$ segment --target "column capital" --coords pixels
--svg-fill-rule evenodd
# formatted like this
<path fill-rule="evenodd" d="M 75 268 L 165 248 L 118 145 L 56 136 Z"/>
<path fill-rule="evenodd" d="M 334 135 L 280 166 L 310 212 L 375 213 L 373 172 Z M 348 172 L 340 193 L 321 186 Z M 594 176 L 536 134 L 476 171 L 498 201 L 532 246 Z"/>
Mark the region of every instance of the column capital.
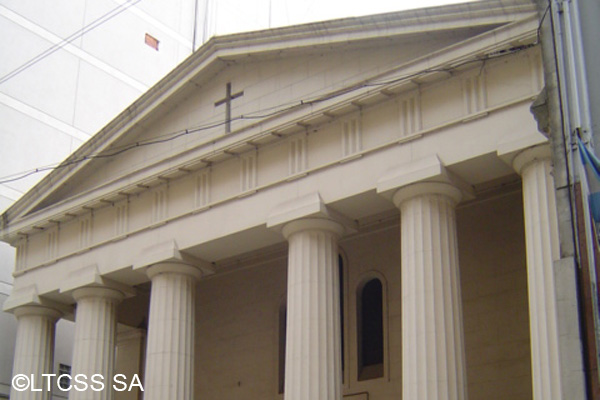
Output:
<path fill-rule="evenodd" d="M 418 183 L 411 184 L 397 190 L 393 196 L 393 202 L 398 208 L 405 201 L 418 196 L 427 195 L 442 195 L 451 199 L 456 205 L 461 201 L 463 196 L 461 191 L 457 188 L 449 183 L 437 182 L 420 182 Z"/>
<path fill-rule="evenodd" d="M 83 298 L 93 297 L 108 298 L 113 298 L 119 301 L 126 297 L 133 297 L 136 293 L 135 289 L 129 286 L 106 277 L 101 274 L 97 264 L 92 264 L 76 270 L 72 271 L 61 285 L 60 292 L 64 294 L 69 294 L 77 301 Z"/>
<path fill-rule="evenodd" d="M 117 303 L 123 300 L 125 296 L 125 294 L 117 289 L 106 286 L 88 286 L 80 288 L 74 290 L 72 295 L 74 299 L 78 302 L 83 299 L 88 298 L 100 298 L 112 300 Z"/>
<path fill-rule="evenodd" d="M 156 276 L 162 274 L 174 274 L 185 275 L 190 276 L 196 280 L 198 280 L 203 276 L 202 270 L 197 267 L 188 264 L 172 262 L 156 263 L 147 268 L 147 274 L 150 279 L 152 279 Z"/>
<path fill-rule="evenodd" d="M 16 308 L 11 311 L 17 319 L 27 316 L 41 316 L 47 318 L 53 322 L 57 320 L 65 314 L 57 309 L 40 305 L 26 305 L 24 306 L 20 306 Z"/>
<path fill-rule="evenodd" d="M 133 270 L 145 271 L 148 276 L 147 269 L 153 266 L 160 265 L 187 265 L 200 271 L 201 276 L 210 275 L 216 273 L 212 264 L 204 260 L 191 255 L 179 249 L 178 243 L 174 240 L 168 240 L 163 242 L 153 243 L 148 247 L 143 249 L 133 265 Z M 193 276 L 197 275 L 194 270 Z"/>
<path fill-rule="evenodd" d="M 2 310 L 6 312 L 14 314 L 17 309 L 22 308 L 22 312 L 30 309 L 24 307 L 30 307 L 33 311 L 37 308 L 42 309 L 49 309 L 58 311 L 62 315 L 72 314 L 73 310 L 71 306 L 47 299 L 44 295 L 39 295 L 36 283 L 31 285 L 15 288 L 14 288 L 10 295 L 4 302 Z"/>
<path fill-rule="evenodd" d="M 407 193 L 407 198 L 414 197 L 409 193 L 415 190 L 423 192 L 416 195 L 427 194 L 446 194 L 447 190 L 436 188 L 432 185 L 444 185 L 454 187 L 456 190 L 450 190 L 450 197 L 458 197 L 455 193 L 458 189 L 460 191 L 457 202 L 464 198 L 471 199 L 475 199 L 475 194 L 471 185 L 460 177 L 448 170 L 437 154 L 433 154 L 424 158 L 409 161 L 389 169 L 377 182 L 377 193 L 399 205 L 393 198 L 400 192 Z M 424 184 L 426 186 L 418 186 Z"/>
<path fill-rule="evenodd" d="M 547 143 L 545 143 L 540 145 L 528 148 L 518 153 L 512 161 L 513 167 L 521 176 L 523 171 L 531 164 L 537 161 L 551 160 L 552 155 L 550 145 Z"/>
<path fill-rule="evenodd" d="M 282 233 L 287 238 L 293 232 L 309 229 L 308 227 L 312 225 L 314 229 L 322 229 L 331 231 L 341 236 L 344 233 L 355 232 L 357 227 L 355 221 L 327 206 L 317 191 L 282 203 L 275 207 L 267 218 L 267 227 L 274 230 Z M 283 232 L 285 228 L 288 233 Z M 340 233 L 337 232 L 341 229 Z M 298 223 L 300 221 L 306 221 Z"/>
<path fill-rule="evenodd" d="M 331 219 L 319 218 L 304 218 L 289 222 L 283 226 L 282 233 L 286 239 L 295 233 L 309 230 L 326 231 L 333 234 L 338 238 L 342 236 L 345 230 L 343 225 L 340 223 Z"/>

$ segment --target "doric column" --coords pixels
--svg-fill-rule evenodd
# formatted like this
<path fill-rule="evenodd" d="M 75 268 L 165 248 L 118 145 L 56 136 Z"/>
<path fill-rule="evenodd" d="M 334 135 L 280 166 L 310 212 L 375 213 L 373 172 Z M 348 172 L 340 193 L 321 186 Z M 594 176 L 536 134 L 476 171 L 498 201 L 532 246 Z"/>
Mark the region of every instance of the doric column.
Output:
<path fill-rule="evenodd" d="M 31 387 L 23 391 L 16 391 L 13 385 L 9 398 L 17 400 L 50 400 L 51 391 L 47 391 L 47 386 L 42 374 L 49 374 L 53 372 L 53 357 L 55 337 L 55 324 L 61 313 L 54 309 L 42 306 L 20 306 L 13 311 L 18 321 L 12 376 L 23 374 L 29 377 L 33 375 L 36 389 L 42 388 L 42 391 L 33 391 Z"/>
<path fill-rule="evenodd" d="M 75 390 L 74 388 L 69 391 L 69 399 L 84 400 L 109 400 L 113 398 L 112 382 L 114 371 L 116 325 L 116 306 L 124 297 L 123 292 L 107 287 L 85 287 L 74 290 L 73 295 L 77 303 L 76 310 L 75 332 L 73 352 L 72 375 L 86 374 L 88 384 L 93 384 L 91 377 L 95 374 L 102 374 L 104 385 L 104 390 L 96 391 L 90 389 L 82 391 Z"/>
<path fill-rule="evenodd" d="M 392 198 L 401 211 L 402 305 L 403 399 L 418 400 L 462 400 L 467 398 L 461 298 L 456 230 L 455 207 L 462 197 L 459 190 L 447 183 L 416 183 L 399 189 Z"/>
<path fill-rule="evenodd" d="M 193 398 L 194 362 L 195 297 L 196 280 L 202 275 L 199 269 L 188 265 L 172 263 L 165 263 L 152 266 L 147 270 L 152 282 L 149 318 L 144 394 L 144 400 L 153 400 L 174 399 L 189 400 Z"/>
<path fill-rule="evenodd" d="M 518 154 L 512 164 L 522 177 L 527 260 L 531 350 L 534 400 L 552 400 L 561 398 L 561 376 L 560 371 L 556 300 L 553 261 L 559 259 L 558 224 L 554 193 L 554 182 L 551 173 L 551 156 L 550 147 L 546 145 L 528 149 Z"/>
<path fill-rule="evenodd" d="M 283 234 L 289 242 L 287 312 L 286 358 L 284 396 L 285 400 L 340 400 L 342 396 L 339 290 L 339 278 L 337 241 L 343 230 L 342 225 L 328 219 L 310 218 L 290 222 L 283 226 Z"/>

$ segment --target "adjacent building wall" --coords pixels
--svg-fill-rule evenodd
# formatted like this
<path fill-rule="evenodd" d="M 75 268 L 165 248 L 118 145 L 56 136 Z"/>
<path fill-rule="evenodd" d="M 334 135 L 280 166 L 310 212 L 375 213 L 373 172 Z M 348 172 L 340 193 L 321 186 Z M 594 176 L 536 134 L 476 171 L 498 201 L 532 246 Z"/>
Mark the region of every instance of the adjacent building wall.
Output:
<path fill-rule="evenodd" d="M 7 0 L 0 3 L 0 30 L 5 38 L 0 44 L 0 157 L 0 180 L 10 175 L 60 162 L 158 80 L 191 53 L 194 29 L 196 0 L 128 1 L 133 7 L 127 7 L 124 0 L 90 0 L 80 1 L 60 0 L 49 2 L 33 0 Z M 9 394 L 16 329 L 16 320 L 12 315 L 0 312 L 0 399 Z M 0 242 L 0 308 L 11 290 L 15 256 L 13 248 Z M 61 363 L 71 365 L 73 322 L 61 320 L 57 325 L 55 368 Z M 44 175 L 36 174 L 25 179 L 0 184 L 0 213 L 4 210 Z M 144 42 L 146 33 L 158 40 L 158 51 Z M 49 50 L 49 55 L 28 66 L 28 62 Z M 67 398 L 64 393 L 56 391 L 53 398 Z M 23 72 L 14 73 L 23 67 Z"/>

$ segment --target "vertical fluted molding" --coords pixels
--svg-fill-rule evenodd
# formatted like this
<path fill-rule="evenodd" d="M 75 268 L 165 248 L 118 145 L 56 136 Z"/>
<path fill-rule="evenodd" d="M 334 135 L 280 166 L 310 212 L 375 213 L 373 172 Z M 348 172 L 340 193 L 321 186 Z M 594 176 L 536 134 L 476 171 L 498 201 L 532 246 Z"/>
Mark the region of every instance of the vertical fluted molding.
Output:
<path fill-rule="evenodd" d="M 86 287 L 74 291 L 73 295 L 77 303 L 76 312 L 74 343 L 73 347 L 72 376 L 79 374 L 86 374 L 88 384 L 93 384 L 91 379 L 94 374 L 102 375 L 105 389 L 98 391 L 90 389 L 81 391 L 73 389 L 69 391 L 69 400 L 112 400 L 114 396 L 112 385 L 114 370 L 116 335 L 116 307 L 123 297 L 122 292 L 106 287 Z"/>
<path fill-rule="evenodd" d="M 538 400 L 553 400 L 562 398 L 557 319 L 557 304 L 554 278 L 553 261 L 559 258 L 559 246 L 557 213 L 554 194 L 555 192 L 552 171 L 550 147 L 540 146 L 521 152 L 514 160 L 515 169 L 522 175 L 528 284 L 531 352 L 532 363 L 533 399 Z"/>
<path fill-rule="evenodd" d="M 53 309 L 40 306 L 25 306 L 15 309 L 14 313 L 17 318 L 17 331 L 12 376 L 23 373 L 29 377 L 33 374 L 36 388 L 44 388 L 41 392 L 30 390 L 18 391 L 11 387 L 10 399 L 18 400 L 49 400 L 51 393 L 47 388 L 42 374 L 48 374 L 53 372 L 53 359 L 55 336 L 55 323 L 61 314 Z"/>
<path fill-rule="evenodd" d="M 144 400 L 157 400 L 170 399 L 191 400 L 194 395 L 194 367 L 195 293 L 196 281 L 200 276 L 199 270 L 191 266 L 175 264 L 161 264 L 149 268 L 148 273 L 152 280 L 145 373 Z"/>
<path fill-rule="evenodd" d="M 467 398 L 462 310 L 457 243 L 455 207 L 461 197 L 460 191 L 451 185 L 440 183 L 418 183 L 401 189 L 394 195 L 394 202 L 401 209 L 402 333 L 403 399 L 418 400 L 463 400 Z"/>
<path fill-rule="evenodd" d="M 337 241 L 343 230 L 342 226 L 332 220 L 318 219 L 302 219 L 285 224 L 282 232 L 289 242 L 287 307 L 287 325 L 284 400 L 338 400 L 342 399 L 339 286 L 338 258 Z"/>

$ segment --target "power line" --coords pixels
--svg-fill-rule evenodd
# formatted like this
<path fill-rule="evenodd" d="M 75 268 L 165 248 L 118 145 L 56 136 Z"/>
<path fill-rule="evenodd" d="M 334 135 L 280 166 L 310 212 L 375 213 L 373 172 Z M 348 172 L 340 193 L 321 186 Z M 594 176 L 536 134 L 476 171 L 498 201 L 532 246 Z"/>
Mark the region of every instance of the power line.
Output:
<path fill-rule="evenodd" d="M 129 0 L 125 3 L 120 5 L 93 21 L 89 24 L 65 38 L 60 42 L 50 47 L 43 52 L 34 57 L 12 71 L 0 78 L 0 84 L 2 84 L 34 65 L 78 38 L 100 26 L 123 12 L 132 6 L 140 2 L 142 0 Z"/>
<path fill-rule="evenodd" d="M 469 64 L 482 62 L 511 55 L 528 49 L 537 45 L 537 43 L 519 46 L 490 53 L 483 57 L 474 57 L 455 64 L 450 67 L 429 68 L 412 73 L 403 75 L 390 80 L 361 83 L 322 95 L 304 100 L 299 100 L 266 108 L 231 118 L 229 122 L 244 120 L 252 120 L 269 118 L 301 107 L 314 105 L 355 91 L 362 88 L 386 86 L 391 84 L 395 84 L 410 80 L 423 75 L 438 72 L 450 72 Z M 184 136 L 216 128 L 225 125 L 228 121 L 209 123 L 161 135 L 151 139 L 113 148 L 111 152 L 107 153 L 92 154 L 57 165 L 37 168 L 0 179 L 0 184 L 17 181 L 38 173 L 65 168 L 89 160 L 111 158 L 136 148 L 160 144 L 172 141 Z"/>

